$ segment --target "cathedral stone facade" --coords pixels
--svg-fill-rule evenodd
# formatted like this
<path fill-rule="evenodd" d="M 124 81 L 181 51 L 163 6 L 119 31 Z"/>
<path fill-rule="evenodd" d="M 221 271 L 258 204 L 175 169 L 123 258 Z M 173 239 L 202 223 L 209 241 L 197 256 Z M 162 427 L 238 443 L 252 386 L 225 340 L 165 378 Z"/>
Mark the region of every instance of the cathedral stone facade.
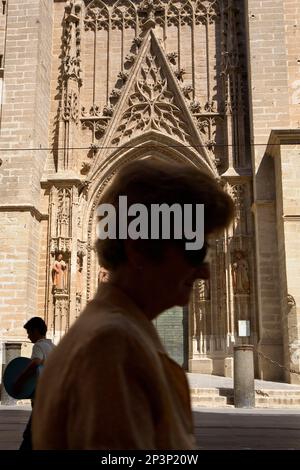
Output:
<path fill-rule="evenodd" d="M 156 325 L 170 353 L 190 371 L 232 376 L 233 345 L 254 344 L 256 376 L 268 380 L 299 382 L 300 359 L 300 50 L 300 9 L 299 0 L 53 0 L 3 0 L 0 15 L 1 150 L 0 157 L 0 336 L 2 352 L 6 342 L 20 342 L 26 347 L 23 325 L 30 316 L 43 316 L 48 324 L 50 336 L 58 342 L 94 294 L 103 277 L 95 252 L 95 212 L 102 192 L 118 169 L 128 161 L 154 156 L 197 166 L 213 176 L 234 199 L 236 210 L 234 224 L 217 239 L 212 239 L 211 280 L 196 282 L 190 304 L 183 309 L 175 307 L 156 320 Z"/>

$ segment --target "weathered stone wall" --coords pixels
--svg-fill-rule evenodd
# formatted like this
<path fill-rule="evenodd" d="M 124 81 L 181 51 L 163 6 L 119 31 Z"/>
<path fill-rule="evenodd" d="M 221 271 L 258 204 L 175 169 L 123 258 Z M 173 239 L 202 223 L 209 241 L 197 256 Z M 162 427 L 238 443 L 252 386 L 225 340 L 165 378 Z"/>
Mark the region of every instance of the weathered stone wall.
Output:
<path fill-rule="evenodd" d="M 286 45 L 286 51 L 288 71 L 289 103 L 289 107 L 290 121 L 289 126 L 292 128 L 300 128 L 300 53 L 299 49 L 300 37 L 300 4 L 298 0 L 284 0 L 283 4 L 284 8 L 285 39 Z"/>
<path fill-rule="evenodd" d="M 3 163 L 0 169 L 0 199 L 1 241 L 0 278 L 1 300 L 0 315 L 5 320 L 1 326 L 3 334 L 9 327 L 8 338 L 19 339 L 26 335 L 22 327 L 26 319 L 37 314 L 43 315 L 43 311 L 37 312 L 37 294 L 39 266 L 40 238 L 41 229 L 40 222 L 43 217 L 40 212 L 40 182 L 48 151 L 39 149 L 48 147 L 48 138 L 50 94 L 50 85 L 49 74 L 51 67 L 52 18 L 52 2 L 45 0 L 10 0 L 7 7 L 7 26 L 4 65 L 4 98 L 2 108 L 1 133 L 0 147 L 8 150 L 0 153 Z"/>
<path fill-rule="evenodd" d="M 300 313 L 299 309 L 300 261 L 300 247 L 299 243 L 300 223 L 299 211 L 300 205 L 299 179 L 300 169 L 299 159 L 300 151 L 300 144 L 292 144 L 292 140 L 300 142 L 300 131 L 280 130 L 282 131 L 273 131 L 270 141 L 279 144 L 270 148 L 275 162 L 277 196 L 276 200 L 277 214 L 277 227 L 279 247 L 279 265 L 282 321 L 284 342 L 285 362 L 287 369 L 285 376 L 292 383 L 299 383 L 299 375 L 287 372 L 289 369 L 300 372 Z"/>
<path fill-rule="evenodd" d="M 286 158 L 283 169 L 276 166 L 276 179 L 275 175 L 275 164 L 270 155 L 278 155 L 280 141 L 272 141 L 271 148 L 266 151 L 272 129 L 289 129 L 296 125 L 299 107 L 295 103 L 295 92 L 297 69 L 296 39 L 299 34 L 299 4 L 295 1 L 267 1 L 248 0 L 247 5 L 248 35 L 248 65 L 250 89 L 252 140 L 253 144 L 252 159 L 255 176 L 254 181 L 254 206 L 256 233 L 258 302 L 259 331 L 260 339 L 259 347 L 261 352 L 283 364 L 284 358 L 282 345 L 283 331 L 283 316 L 287 308 L 285 265 L 285 255 L 290 258 L 290 253 L 294 252 L 296 246 L 292 237 L 287 245 L 284 235 L 285 231 L 277 229 L 281 223 L 278 219 L 286 209 L 286 205 L 291 201 L 287 193 L 295 190 L 296 182 L 281 183 L 282 170 L 284 175 L 294 179 L 295 166 L 287 163 L 291 157 Z M 260 356 L 258 365 L 262 377 L 269 379 L 279 379 L 284 377 L 284 371 Z M 292 150 L 285 147 L 285 156 Z M 296 203 L 299 213 L 299 202 Z"/>

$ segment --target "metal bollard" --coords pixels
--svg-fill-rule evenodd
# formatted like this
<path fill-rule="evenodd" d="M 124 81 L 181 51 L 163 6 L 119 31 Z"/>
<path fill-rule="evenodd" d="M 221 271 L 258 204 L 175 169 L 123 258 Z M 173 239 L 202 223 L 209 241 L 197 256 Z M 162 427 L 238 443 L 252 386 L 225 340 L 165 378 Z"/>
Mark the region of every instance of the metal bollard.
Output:
<path fill-rule="evenodd" d="M 17 357 L 20 357 L 21 353 L 21 349 L 22 343 L 5 343 L 5 362 L 2 366 L 2 375 L 1 396 L 1 404 L 3 405 L 7 405 L 11 406 L 17 404 L 17 400 L 8 395 L 3 385 L 3 376 L 5 369 L 6 366 L 9 362 Z"/>
<path fill-rule="evenodd" d="M 238 408 L 251 408 L 255 407 L 255 398 L 254 375 L 253 345 L 242 345 L 240 346 L 235 346 L 234 349 L 234 406 Z"/>

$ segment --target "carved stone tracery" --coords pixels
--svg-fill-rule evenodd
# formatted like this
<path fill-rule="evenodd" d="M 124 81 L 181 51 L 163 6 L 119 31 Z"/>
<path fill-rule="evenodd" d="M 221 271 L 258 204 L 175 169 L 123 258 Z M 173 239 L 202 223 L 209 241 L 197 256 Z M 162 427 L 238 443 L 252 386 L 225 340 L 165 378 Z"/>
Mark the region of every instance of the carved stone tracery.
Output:
<path fill-rule="evenodd" d="M 107 30 L 109 26 L 109 12 L 107 6 L 100 0 L 93 0 L 87 7 L 84 19 L 85 30 L 92 30 L 92 31 L 104 29 Z"/>
<path fill-rule="evenodd" d="M 112 23 L 112 29 L 119 29 L 136 28 L 137 24 L 137 12 L 133 2 L 129 0 L 120 0 L 116 2 L 116 3 L 112 11 L 111 19 Z"/>
<path fill-rule="evenodd" d="M 118 0 L 87 0 L 83 2 L 67 1 L 63 25 L 60 119 L 64 125 L 60 128 L 61 142 L 68 147 L 76 146 L 69 136 L 84 136 L 87 149 L 75 170 L 89 176 L 103 145 L 117 147 L 148 130 L 153 130 L 179 141 L 181 145 L 192 145 L 190 124 L 182 110 L 182 95 L 210 157 L 225 170 L 227 149 L 244 145 L 242 133 L 238 128 L 238 118 L 231 118 L 234 113 L 241 118 L 243 111 L 243 83 L 237 12 L 232 0 Z M 253 294 L 251 286 L 241 292 L 237 250 L 242 251 L 244 261 L 249 267 L 249 283 L 251 280 L 251 251 L 245 239 L 248 235 L 245 214 L 244 200 L 247 196 L 243 184 L 232 185 L 231 191 L 236 203 L 236 215 L 232 237 L 218 241 L 215 247 L 215 258 L 212 267 L 212 282 L 208 285 L 199 282 L 195 296 L 195 305 L 199 306 L 197 333 L 200 342 L 199 353 L 221 349 L 220 343 L 214 338 L 234 332 L 229 320 L 224 318 L 229 283 L 234 298 L 248 298 L 235 304 L 233 309 L 251 308 L 248 300 Z M 85 290 L 78 286 L 86 283 L 87 298 L 91 298 L 93 291 L 95 258 L 91 235 L 85 248 L 72 227 L 72 197 L 67 190 L 59 189 L 56 204 L 56 212 L 51 223 L 55 230 L 49 240 L 51 257 L 61 252 L 68 261 L 75 252 L 80 259 L 75 297 L 71 298 L 71 291 L 64 292 L 64 297 L 52 296 L 55 309 L 55 321 L 61 331 L 66 327 L 70 301 L 77 317 L 85 301 Z M 150 49 L 141 61 L 140 53 L 149 28 L 155 29 L 155 38 L 161 38 L 160 45 L 170 64 L 166 73 L 165 62 Z M 84 208 L 92 206 L 91 213 L 95 210 L 96 202 L 92 203 L 87 194 L 75 217 L 77 230 L 83 233 L 94 226 L 90 217 L 88 224 L 84 223 Z M 60 170 L 68 169 L 71 159 L 66 157 Z M 221 30 L 222 38 L 215 51 L 211 42 L 219 38 Z M 231 161 L 235 167 L 239 163 L 238 151 Z M 205 51 L 201 57 L 201 67 L 197 64 L 200 47 Z M 179 81 L 170 80 L 171 69 Z M 218 145 L 223 161 L 216 158 Z M 83 263 L 84 249 L 87 249 L 87 262 Z M 92 47 L 80 51 L 85 42 Z M 184 53 L 188 48 L 190 55 L 187 60 Z M 114 124 L 116 114 L 120 123 Z M 135 67 L 141 62 L 140 68 Z"/>
<path fill-rule="evenodd" d="M 133 136 L 151 129 L 166 133 L 184 142 L 188 142 L 189 138 L 189 131 L 181 116 L 180 108 L 176 104 L 175 96 L 168 88 L 168 82 L 166 76 L 162 73 L 162 68 L 156 56 L 150 50 L 141 66 L 139 76 L 135 83 L 134 90 L 130 93 L 127 103 L 127 108 L 122 117 L 122 121 L 117 130 L 117 134 L 113 139 L 112 143 L 120 143 Z"/>
<path fill-rule="evenodd" d="M 211 24 L 216 20 L 220 13 L 220 0 L 213 0 L 209 1 L 197 0 L 195 6 L 195 18 L 196 24 L 202 23 Z"/>
<path fill-rule="evenodd" d="M 182 26 L 186 24 L 191 24 L 193 17 L 193 11 L 192 6 L 189 0 L 182 0 L 184 1 L 169 2 L 166 13 L 167 17 L 167 22 L 168 26 L 172 25 L 172 24 L 177 26 L 181 25 Z"/>

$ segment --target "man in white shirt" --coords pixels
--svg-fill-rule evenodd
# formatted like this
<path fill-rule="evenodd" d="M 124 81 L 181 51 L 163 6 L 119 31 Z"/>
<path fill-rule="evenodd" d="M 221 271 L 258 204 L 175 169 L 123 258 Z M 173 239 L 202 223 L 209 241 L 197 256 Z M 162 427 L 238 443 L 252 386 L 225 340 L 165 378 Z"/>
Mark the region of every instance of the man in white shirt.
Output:
<path fill-rule="evenodd" d="M 51 353 L 55 346 L 51 340 L 46 338 L 47 326 L 43 319 L 39 317 L 33 317 L 24 325 L 29 339 L 34 345 L 32 350 L 31 361 L 30 363 L 18 379 L 15 385 L 15 389 L 19 389 L 25 381 L 37 371 L 37 367 L 43 366 L 49 355 Z M 31 435 L 31 415 L 23 435 L 23 441 L 20 447 L 20 450 L 32 450 Z M 33 405 L 33 401 L 34 395 L 32 398 L 32 407 Z"/>

